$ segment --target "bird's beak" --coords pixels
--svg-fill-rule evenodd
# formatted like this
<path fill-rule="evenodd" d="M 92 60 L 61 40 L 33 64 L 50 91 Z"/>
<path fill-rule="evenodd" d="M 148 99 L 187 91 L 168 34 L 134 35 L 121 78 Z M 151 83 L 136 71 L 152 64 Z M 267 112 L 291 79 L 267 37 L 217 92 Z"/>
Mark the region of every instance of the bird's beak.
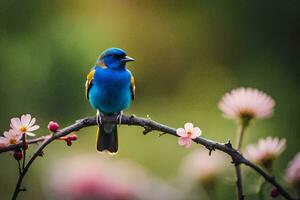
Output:
<path fill-rule="evenodd" d="M 136 60 L 128 56 L 124 56 L 126 57 L 121 60 L 123 62 L 128 62 Z"/>

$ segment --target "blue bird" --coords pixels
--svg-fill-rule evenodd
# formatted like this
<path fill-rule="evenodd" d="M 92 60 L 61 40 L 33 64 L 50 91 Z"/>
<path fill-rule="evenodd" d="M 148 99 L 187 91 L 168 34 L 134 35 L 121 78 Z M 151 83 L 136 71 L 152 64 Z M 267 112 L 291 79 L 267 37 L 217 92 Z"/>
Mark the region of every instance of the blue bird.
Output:
<path fill-rule="evenodd" d="M 97 112 L 97 122 L 99 126 L 97 134 L 97 151 L 107 151 L 113 154 L 118 151 L 118 145 L 117 124 L 102 123 L 101 116 L 114 115 L 118 115 L 118 119 L 121 120 L 123 110 L 129 107 L 135 95 L 135 87 L 134 78 L 130 71 L 126 67 L 126 63 L 135 60 L 127 55 L 124 50 L 117 48 L 110 48 L 102 52 L 96 63 L 96 66 L 91 70 L 87 76 L 86 87 L 86 97 L 89 101 L 91 105 Z"/>

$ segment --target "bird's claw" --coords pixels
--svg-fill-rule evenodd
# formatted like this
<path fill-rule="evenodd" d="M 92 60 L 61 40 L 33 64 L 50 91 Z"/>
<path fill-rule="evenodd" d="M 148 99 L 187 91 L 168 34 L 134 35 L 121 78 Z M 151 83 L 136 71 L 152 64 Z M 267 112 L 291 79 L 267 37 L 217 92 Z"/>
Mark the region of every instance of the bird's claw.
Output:
<path fill-rule="evenodd" d="M 99 111 L 98 109 L 97 111 L 96 118 L 96 122 L 98 125 L 98 126 L 102 125 L 102 117 L 100 112 Z"/>
<path fill-rule="evenodd" d="M 117 120 L 119 125 L 121 125 L 122 121 L 123 111 L 121 111 L 117 116 Z"/>

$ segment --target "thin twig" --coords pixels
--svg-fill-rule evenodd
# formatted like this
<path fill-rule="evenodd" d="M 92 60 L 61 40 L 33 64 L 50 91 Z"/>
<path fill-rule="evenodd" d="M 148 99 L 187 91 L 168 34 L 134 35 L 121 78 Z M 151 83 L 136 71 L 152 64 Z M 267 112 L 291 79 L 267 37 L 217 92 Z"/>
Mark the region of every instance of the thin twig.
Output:
<path fill-rule="evenodd" d="M 267 182 L 265 181 L 267 180 L 262 180 L 262 181 L 259 186 L 258 193 L 259 198 L 260 200 L 264 200 L 264 188 Z"/>
<path fill-rule="evenodd" d="M 17 160 L 18 164 L 18 168 L 19 174 L 20 176 L 22 172 L 20 160 Z"/>
<path fill-rule="evenodd" d="M 23 172 L 25 167 L 26 161 L 26 136 L 25 132 L 22 136 L 22 143 L 23 147 L 22 145 L 23 157 L 22 166 L 22 170 Z"/>
<path fill-rule="evenodd" d="M 243 190 L 242 182 L 241 167 L 240 165 L 235 165 L 236 181 L 237 198 L 238 200 L 242 200 L 244 199 Z"/>
<path fill-rule="evenodd" d="M 230 142 L 226 143 L 220 143 L 201 137 L 199 137 L 192 140 L 196 143 L 204 146 L 211 151 L 216 149 L 221 151 L 231 156 L 235 165 L 244 164 L 251 168 L 264 177 L 264 179 L 277 188 L 278 192 L 284 197 L 289 200 L 295 200 L 275 179 L 275 178 L 266 173 L 265 171 L 242 156 L 243 155 L 233 148 Z M 51 134 L 42 138 L 35 139 L 38 141 L 43 141 L 26 165 L 23 172 L 19 177 L 12 200 L 16 200 L 18 194 L 21 190 L 20 189 L 22 182 L 28 170 L 31 165 L 40 154 L 46 146 L 52 142 L 60 137 L 65 136 L 72 132 L 77 131 L 85 127 L 97 125 L 95 116 L 92 118 L 86 118 L 79 120 L 75 123 L 59 131 L 53 135 Z M 178 137 L 176 133 L 176 129 L 156 122 L 152 120 L 137 117 L 133 116 L 127 116 L 123 115 L 121 120 L 121 124 L 131 125 L 144 127 L 148 130 L 146 134 L 152 131 L 157 131 Z M 102 118 L 102 122 L 118 123 L 118 119 L 114 116 L 107 116 Z M 20 148 L 21 143 L 13 146 L 16 148 Z M 2 148 L 0 152 L 10 151 L 9 150 Z M 36 142 L 27 141 L 31 144 Z"/>

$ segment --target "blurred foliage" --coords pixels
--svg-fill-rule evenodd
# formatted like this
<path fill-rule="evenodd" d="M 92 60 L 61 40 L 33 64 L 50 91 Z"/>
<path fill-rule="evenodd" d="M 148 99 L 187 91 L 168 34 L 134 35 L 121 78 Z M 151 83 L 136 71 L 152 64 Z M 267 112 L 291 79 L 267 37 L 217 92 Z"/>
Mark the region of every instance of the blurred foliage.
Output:
<path fill-rule="evenodd" d="M 109 47 L 120 47 L 137 60 L 128 66 L 136 78 L 137 96 L 131 107 L 126 113 L 142 116 L 150 115 L 152 119 L 176 127 L 182 126 L 186 121 L 190 121 L 203 129 L 203 136 L 221 141 L 235 140 L 235 124 L 223 118 L 216 105 L 226 91 L 239 86 L 251 86 L 265 91 L 275 99 L 277 103 L 274 118 L 257 122 L 247 133 L 245 142 L 254 142 L 260 137 L 270 135 L 286 137 L 288 141 L 288 149 L 276 164 L 279 180 L 288 162 L 299 149 L 299 134 L 300 94 L 299 90 L 300 76 L 299 58 L 300 50 L 299 1 L 232 1 L 137 1 L 133 0 L 101 1 L 94 0 L 82 1 L 60 0 L 30 1 L 0 0 L 0 97 L 0 122 L 1 132 L 9 129 L 9 118 L 25 113 L 30 113 L 39 119 L 37 124 L 41 125 L 40 135 L 47 134 L 46 126 L 49 120 L 56 120 L 63 126 L 72 123 L 76 119 L 95 114 L 84 96 L 84 85 L 86 75 L 101 51 Z M 119 131 L 120 139 L 120 152 L 115 158 L 125 158 L 132 159 L 159 176 L 167 180 L 176 180 L 178 166 L 185 155 L 190 151 L 178 146 L 176 139 L 169 136 L 158 137 L 155 133 L 143 137 L 141 128 L 121 127 Z M 95 154 L 95 128 L 88 128 L 79 132 L 79 140 L 70 148 L 60 141 L 49 146 L 45 153 L 45 157 L 38 160 L 33 166 L 25 181 L 25 186 L 31 191 L 21 194 L 23 199 L 43 199 L 43 193 L 40 181 L 45 171 L 57 157 L 82 152 Z M 7 153 L 0 156 L 1 167 L 0 174 L 0 199 L 8 199 L 13 189 L 17 174 L 17 164 Z M 217 190 L 217 195 L 223 199 L 232 199 L 235 195 L 234 183 L 229 172 L 230 181 L 222 181 Z M 252 175 L 245 181 L 255 185 L 257 177 Z"/>

